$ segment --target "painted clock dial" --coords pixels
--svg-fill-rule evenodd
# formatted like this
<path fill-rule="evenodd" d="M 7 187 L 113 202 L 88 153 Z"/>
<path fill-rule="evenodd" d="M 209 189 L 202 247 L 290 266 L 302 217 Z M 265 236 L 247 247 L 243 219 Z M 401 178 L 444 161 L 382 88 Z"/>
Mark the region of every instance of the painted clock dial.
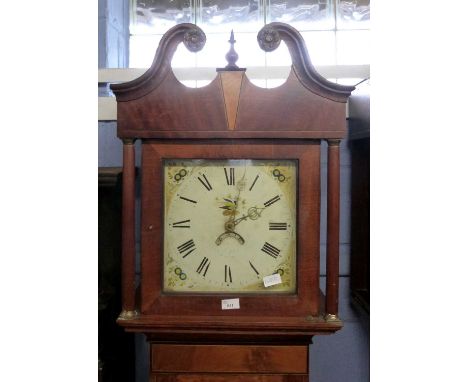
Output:
<path fill-rule="evenodd" d="M 164 161 L 164 287 L 164 292 L 225 293 L 293 293 L 296 289 L 296 224 L 297 162 L 293 160 L 221 160 L 178 159 Z M 281 283 L 267 288 L 263 283 L 263 277 L 276 273 L 281 276 Z"/>

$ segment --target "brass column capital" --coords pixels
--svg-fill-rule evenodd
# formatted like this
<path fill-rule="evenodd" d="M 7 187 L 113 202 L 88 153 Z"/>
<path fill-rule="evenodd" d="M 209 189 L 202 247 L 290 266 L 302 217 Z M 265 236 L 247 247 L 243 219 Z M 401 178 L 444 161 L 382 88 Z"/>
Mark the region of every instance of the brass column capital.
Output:
<path fill-rule="evenodd" d="M 124 145 L 132 145 L 134 144 L 136 139 L 134 138 L 123 138 L 121 139 Z"/>
<path fill-rule="evenodd" d="M 341 141 L 340 139 L 327 139 L 327 142 L 329 146 L 339 146 Z"/>

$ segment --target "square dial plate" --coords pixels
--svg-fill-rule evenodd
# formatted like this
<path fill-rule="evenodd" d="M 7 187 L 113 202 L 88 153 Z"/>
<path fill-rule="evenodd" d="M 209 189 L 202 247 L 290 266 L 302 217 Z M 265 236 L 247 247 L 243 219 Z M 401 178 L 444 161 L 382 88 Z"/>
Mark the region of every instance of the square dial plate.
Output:
<path fill-rule="evenodd" d="M 221 160 L 191 159 L 165 159 L 163 163 L 164 181 L 164 223 L 163 290 L 167 293 L 285 293 L 296 293 L 296 246 L 297 160 L 257 160 L 243 159 Z M 280 275 L 282 283 L 265 288 L 262 278 L 276 273 Z"/>

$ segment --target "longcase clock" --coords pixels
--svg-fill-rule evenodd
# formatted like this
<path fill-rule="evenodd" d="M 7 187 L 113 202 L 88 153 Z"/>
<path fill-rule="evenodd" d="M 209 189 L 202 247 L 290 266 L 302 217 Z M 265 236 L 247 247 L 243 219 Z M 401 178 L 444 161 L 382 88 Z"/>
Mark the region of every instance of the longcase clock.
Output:
<path fill-rule="evenodd" d="M 117 322 L 128 331 L 145 333 L 151 348 L 149 379 L 154 382 L 242 381 L 249 382 L 306 382 L 309 376 L 308 351 L 313 335 L 333 333 L 343 327 L 338 315 L 339 169 L 339 142 L 346 134 L 345 105 L 353 87 L 328 82 L 317 73 L 311 64 L 302 36 L 287 24 L 271 23 L 260 30 L 257 37 L 260 48 L 267 52 L 276 49 L 282 40 L 287 46 L 292 59 L 291 71 L 286 83 L 274 89 L 259 88 L 250 82 L 244 69 L 237 67 L 235 50 L 226 55 L 228 63 L 208 86 L 196 89 L 184 87 L 175 77 L 170 64 L 177 46 L 182 43 L 193 52 L 202 50 L 206 38 L 202 30 L 193 24 L 181 24 L 168 31 L 161 41 L 151 67 L 140 77 L 132 81 L 111 86 L 118 103 L 118 135 L 123 142 L 123 201 L 122 312 Z M 134 141 L 142 140 L 141 194 L 141 282 L 135 283 L 135 158 Z M 322 139 L 328 142 L 327 227 L 320 227 L 320 153 Z M 325 296 L 319 289 L 320 250 L 319 245 L 321 228 L 327 234 L 327 278 Z"/>

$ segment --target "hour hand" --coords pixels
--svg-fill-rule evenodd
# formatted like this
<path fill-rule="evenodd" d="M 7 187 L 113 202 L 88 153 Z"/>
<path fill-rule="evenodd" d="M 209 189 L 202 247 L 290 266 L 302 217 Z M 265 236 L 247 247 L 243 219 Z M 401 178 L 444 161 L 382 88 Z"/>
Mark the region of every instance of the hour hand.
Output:
<path fill-rule="evenodd" d="M 215 242 L 218 245 L 220 245 L 224 239 L 230 237 L 236 239 L 240 244 L 244 244 L 246 242 L 245 241 L 241 235 L 234 231 L 235 225 L 235 221 L 230 219 L 229 221 L 225 223 L 225 232 L 219 235 Z"/>

